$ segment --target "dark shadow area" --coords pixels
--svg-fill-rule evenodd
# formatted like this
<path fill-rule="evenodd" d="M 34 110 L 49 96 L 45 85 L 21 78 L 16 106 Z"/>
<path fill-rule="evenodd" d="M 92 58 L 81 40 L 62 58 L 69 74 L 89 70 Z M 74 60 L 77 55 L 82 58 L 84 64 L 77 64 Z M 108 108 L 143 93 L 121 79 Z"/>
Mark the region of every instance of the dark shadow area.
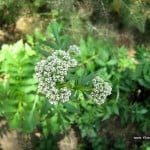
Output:
<path fill-rule="evenodd" d="M 0 138 L 4 138 L 3 137 L 5 134 L 6 136 L 9 131 L 8 124 L 7 123 L 4 119 L 0 118 Z"/>

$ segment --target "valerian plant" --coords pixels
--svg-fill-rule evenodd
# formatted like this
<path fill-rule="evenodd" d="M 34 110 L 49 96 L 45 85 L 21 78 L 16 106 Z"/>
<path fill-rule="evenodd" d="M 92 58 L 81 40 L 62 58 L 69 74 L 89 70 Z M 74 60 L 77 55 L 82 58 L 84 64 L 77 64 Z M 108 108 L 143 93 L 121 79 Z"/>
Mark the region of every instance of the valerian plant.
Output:
<path fill-rule="evenodd" d="M 52 115 L 53 126 L 51 123 L 51 128 L 57 132 L 60 125 L 63 131 L 72 125 L 76 125 L 80 132 L 82 138 L 86 141 L 86 138 L 91 143 L 93 149 L 102 149 L 103 146 L 108 148 L 104 148 L 109 150 L 108 145 L 109 141 L 103 142 L 103 138 L 99 133 L 101 129 L 101 124 L 106 120 L 112 119 L 114 116 L 118 118 L 123 125 L 128 124 L 132 121 L 134 123 L 138 123 L 140 130 L 146 131 L 148 127 L 149 120 L 148 119 L 148 107 L 141 107 L 135 103 L 135 105 L 128 104 L 128 99 L 131 93 L 138 90 L 137 83 L 138 78 L 135 79 L 134 75 L 137 75 L 137 66 L 134 60 L 128 56 L 127 50 L 123 47 L 120 48 L 113 46 L 111 42 L 95 40 L 89 36 L 87 39 L 80 39 L 80 49 L 78 48 L 81 54 L 74 55 L 70 54 L 68 49 L 71 49 L 67 44 L 65 47 L 59 43 L 59 46 L 53 46 L 57 43 L 57 39 L 52 39 L 53 43 L 48 41 L 43 40 L 42 44 L 46 45 L 50 50 L 50 52 L 41 62 L 45 62 L 41 69 L 40 74 L 44 74 L 46 72 L 42 79 L 37 77 L 39 84 L 44 81 L 44 86 L 51 82 L 56 91 L 57 101 L 53 101 L 54 93 L 51 99 L 49 92 L 51 95 L 51 90 L 45 94 L 43 84 L 39 86 L 39 93 L 43 93 L 43 95 L 47 95 L 47 100 L 51 105 L 52 108 L 56 108 L 54 117 Z M 57 55 L 54 53 L 65 53 L 58 57 L 58 54 L 56 59 L 60 62 L 64 61 L 62 56 L 68 55 L 70 60 L 65 63 L 64 68 L 60 67 L 60 69 L 56 71 L 52 69 L 51 73 L 47 75 L 47 68 L 50 68 L 50 66 L 46 64 L 50 61 L 47 59 Z M 61 89 L 66 88 L 66 91 L 71 91 L 71 95 L 67 95 L 66 101 L 61 99 Z M 71 65 L 68 65 L 71 59 L 76 59 L 73 61 L 77 63 L 72 67 L 68 67 Z M 105 101 L 107 96 L 111 93 L 112 89 L 112 95 L 108 101 Z M 45 128 L 45 124 L 48 129 L 50 122 L 46 122 L 42 127 Z M 145 76 L 147 80 L 148 68 L 146 66 Z M 46 135 L 50 135 L 51 132 L 50 129 L 46 132 Z M 50 77 L 51 80 L 47 82 L 47 77 Z M 59 78 L 55 80 L 55 76 L 59 76 Z M 111 90 L 110 82 L 113 87 Z M 48 114 L 46 118 L 51 117 Z M 64 40 L 68 38 L 60 38 Z M 63 41 L 60 43 L 68 43 Z M 61 69 L 64 72 L 60 73 Z M 70 46 L 73 48 L 77 46 Z M 51 64 L 54 62 L 50 60 Z M 109 81 L 109 85 L 107 82 L 104 81 Z M 142 56 L 142 60 L 145 58 Z M 40 62 L 37 65 L 39 67 Z M 55 75 L 53 78 L 53 73 Z M 55 34 L 57 33 L 55 30 Z M 102 105 L 100 104 L 105 103 Z M 143 119 L 147 118 L 146 120 Z"/>
<path fill-rule="evenodd" d="M 79 55 L 80 52 L 78 47 L 75 45 L 71 45 L 67 51 L 59 50 L 54 51 L 54 52 L 44 60 L 38 62 L 35 68 L 36 74 L 36 76 L 39 82 L 38 88 L 40 92 L 46 96 L 51 104 L 57 104 L 60 102 L 65 102 L 69 101 L 71 95 L 71 91 L 74 90 L 78 90 L 78 88 L 83 87 L 80 89 L 81 93 L 83 89 L 84 93 L 86 88 L 87 89 L 86 91 L 88 96 L 92 98 L 97 104 L 103 104 L 107 96 L 111 94 L 111 86 L 101 78 L 102 77 L 96 76 L 91 82 L 93 83 L 93 87 L 89 85 L 84 86 L 79 84 L 74 86 L 70 85 L 68 84 L 70 83 L 65 82 L 65 78 L 67 75 L 70 69 L 77 66 L 77 60 L 71 57 L 71 55 Z M 70 77 L 69 80 L 73 80 Z"/>
<path fill-rule="evenodd" d="M 128 99 L 135 93 L 136 98 L 132 97 L 134 102 L 141 97 L 137 97 L 144 92 L 148 92 L 149 88 L 149 56 L 149 52 L 139 47 L 137 50 L 136 57 L 139 64 L 135 64 L 133 60 L 129 57 L 125 48 L 117 48 L 107 41 L 101 41 L 88 37 L 87 40 L 81 39 L 79 45 L 79 47 L 75 45 L 69 46 L 67 36 L 64 37 L 59 28 L 57 32 L 57 26 L 53 26 L 53 30 L 48 32 L 54 32 L 55 36 L 51 36 L 50 41 L 47 41 L 45 37 L 38 34 L 40 39 L 39 42 L 35 41 L 33 37 L 28 37 L 27 42 L 31 44 L 25 43 L 21 40 L 12 45 L 3 45 L 0 54 L 0 115 L 6 119 L 11 127 L 19 130 L 20 131 L 31 133 L 34 129 L 38 129 L 41 134 L 41 138 L 37 140 L 38 149 L 42 150 L 49 149 L 53 149 L 54 144 L 58 139 L 58 134 L 63 133 L 68 129 L 75 126 L 78 128 L 86 149 L 86 140 L 92 145 L 93 150 L 105 148 L 108 149 L 109 141 L 104 139 L 100 134 L 101 126 L 105 121 L 109 121 L 112 117 L 116 117 L 124 126 L 130 123 L 138 123 L 139 128 L 144 132 L 149 129 L 149 106 L 148 101 L 149 97 L 144 97 L 146 106 L 142 106 L 136 102 L 133 104 L 128 104 Z M 108 97 L 111 93 L 113 94 L 109 97 Z"/>

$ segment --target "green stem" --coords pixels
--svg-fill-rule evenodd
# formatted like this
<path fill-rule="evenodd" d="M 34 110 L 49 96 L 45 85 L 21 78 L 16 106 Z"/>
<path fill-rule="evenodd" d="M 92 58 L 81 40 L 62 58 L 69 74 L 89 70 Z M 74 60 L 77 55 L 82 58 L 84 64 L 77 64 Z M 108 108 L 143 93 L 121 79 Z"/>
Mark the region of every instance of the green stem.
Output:
<path fill-rule="evenodd" d="M 93 89 L 91 87 L 83 86 L 76 86 L 72 89 L 76 90 L 85 91 L 91 91 Z"/>
<path fill-rule="evenodd" d="M 33 113 L 35 109 L 36 105 L 38 101 L 39 95 L 38 97 L 38 93 L 37 95 L 36 93 L 34 103 L 32 108 L 31 113 Z"/>
<path fill-rule="evenodd" d="M 117 93 L 116 98 L 116 102 L 118 102 L 120 94 L 119 87 L 118 85 L 117 87 Z"/>
<path fill-rule="evenodd" d="M 91 91 L 92 89 L 93 88 L 87 86 L 83 86 L 81 85 L 80 87 L 80 85 L 72 87 L 73 86 L 67 83 L 64 83 L 62 84 L 57 85 L 58 88 L 66 87 L 70 89 L 84 91 Z"/>

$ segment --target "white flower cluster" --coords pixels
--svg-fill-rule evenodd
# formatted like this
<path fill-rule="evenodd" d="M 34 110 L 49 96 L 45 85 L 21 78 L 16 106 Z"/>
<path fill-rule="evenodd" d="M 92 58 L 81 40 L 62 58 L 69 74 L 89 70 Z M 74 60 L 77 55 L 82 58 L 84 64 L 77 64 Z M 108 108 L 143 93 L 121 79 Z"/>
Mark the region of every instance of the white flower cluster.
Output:
<path fill-rule="evenodd" d="M 71 96 L 71 90 L 65 87 L 61 88 L 60 89 L 56 87 L 57 83 L 63 83 L 65 79 L 65 75 L 66 76 L 69 69 L 70 68 L 74 67 L 78 64 L 77 63 L 76 59 L 72 59 L 70 55 L 69 50 L 66 52 L 62 50 L 57 50 L 53 52 L 51 56 L 50 56 L 46 59 L 39 62 L 37 64 L 35 67 L 36 77 L 38 79 L 39 83 L 38 88 L 42 94 L 46 95 L 46 96 L 51 104 L 58 104 L 58 102 L 64 102 L 69 101 L 69 97 Z"/>
<path fill-rule="evenodd" d="M 111 86 L 107 83 L 109 82 L 105 82 L 101 77 L 97 76 L 92 80 L 93 85 L 93 89 L 91 95 L 93 99 L 97 104 L 101 104 L 105 102 L 106 97 L 111 94 L 112 87 L 111 89 Z"/>
<path fill-rule="evenodd" d="M 69 53 L 72 54 L 79 55 L 80 53 L 79 47 L 75 45 L 71 45 L 68 50 Z"/>

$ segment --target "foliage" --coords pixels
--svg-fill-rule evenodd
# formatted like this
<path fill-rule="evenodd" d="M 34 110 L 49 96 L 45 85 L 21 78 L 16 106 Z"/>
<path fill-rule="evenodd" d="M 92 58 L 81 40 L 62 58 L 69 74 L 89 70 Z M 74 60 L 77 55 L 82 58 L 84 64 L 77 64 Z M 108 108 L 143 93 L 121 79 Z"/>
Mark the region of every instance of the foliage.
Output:
<path fill-rule="evenodd" d="M 3 45 L 0 53 L 1 73 L 2 76 L 1 81 L 1 94 L 0 99 L 1 97 L 0 105 L 1 109 L 0 110 L 0 114 L 1 116 L 5 116 L 9 121 L 11 127 L 21 129 L 19 128 L 24 128 L 24 130 L 30 131 L 33 127 L 34 125 L 31 125 L 30 121 L 38 117 L 38 112 L 35 112 L 35 108 L 36 104 L 39 99 L 39 97 L 37 94 L 37 81 L 33 78 L 34 70 L 33 65 L 34 67 L 35 63 L 39 58 L 36 54 L 28 44 L 23 44 L 23 43 L 22 39 L 15 44 L 13 45 Z M 33 124 L 37 123 L 38 122 L 34 121 Z"/>
<path fill-rule="evenodd" d="M 119 13 L 123 18 L 124 23 L 129 25 L 132 26 L 133 26 L 140 30 L 139 31 L 143 32 L 145 31 L 145 27 L 146 21 L 147 20 L 149 16 L 148 15 L 147 2 L 148 1 L 142 0 L 141 1 L 135 0 L 136 1 L 128 0 L 122 0 L 116 1 L 118 0 L 113 0 L 112 5 L 112 9 Z"/>
<path fill-rule="evenodd" d="M 137 79 L 138 83 L 145 88 L 150 89 L 150 69 L 149 65 L 150 67 L 150 61 L 149 63 L 150 58 L 149 51 L 142 46 L 141 47 L 137 47 L 136 51 L 137 51 L 136 57 L 137 59 L 140 63 L 137 64 L 137 68 L 136 72 L 137 72 L 135 76 L 134 75 L 134 79 Z"/>
<path fill-rule="evenodd" d="M 100 128 L 101 121 L 107 120 L 114 116 L 119 116 L 122 126 L 127 125 L 129 122 L 138 123 L 138 128 L 144 132 L 148 130 L 149 126 L 148 127 L 149 121 L 148 116 L 149 104 L 145 107 L 137 103 L 132 104 L 128 104 L 128 99 L 131 94 L 135 91 L 139 91 L 139 78 L 135 77 L 138 73 L 138 66 L 146 63 L 150 59 L 146 58 L 149 57 L 149 51 L 143 48 L 137 48 L 139 49 L 136 54 L 138 60 L 138 64 L 136 64 L 135 60 L 129 57 L 126 49 L 122 47 L 118 48 L 112 46 L 111 42 L 99 41 L 94 40 L 89 36 L 86 41 L 81 39 L 80 43 L 81 55 L 78 59 L 80 67 L 76 69 L 76 75 L 78 76 L 77 82 L 85 85 L 90 79 L 93 75 L 92 73 L 94 72 L 98 75 L 102 76 L 106 80 L 111 82 L 113 86 L 113 92 L 112 99 L 109 104 L 109 102 L 99 107 L 96 106 L 90 101 L 86 103 L 83 101 L 84 97 L 84 93 L 80 92 L 77 98 L 82 100 L 80 106 L 72 107 L 73 103 L 67 107 L 68 111 L 73 113 L 78 112 L 75 116 L 80 116 L 80 117 L 75 124 L 80 128 L 81 134 L 83 138 L 88 138 L 92 144 L 96 144 L 106 147 L 107 142 L 102 137 L 102 139 L 97 135 Z M 93 149 L 97 148 L 97 145 L 93 145 Z M 143 68 L 139 71 L 143 73 Z M 87 74 L 92 74 L 90 75 L 86 77 Z M 141 56 L 139 60 L 138 58 L 139 56 Z M 104 142 L 103 146 L 101 142 Z M 147 75 L 147 71 L 145 74 Z M 144 98 L 147 99 L 148 97 Z"/>
<path fill-rule="evenodd" d="M 1 17 L 0 23 L 1 25 L 5 24 L 9 24 L 14 23 L 17 17 L 18 15 L 19 17 L 20 10 L 23 6 L 24 5 L 25 7 L 25 2 L 24 0 L 20 0 L 16 3 L 15 4 L 13 0 L 0 0 L 0 19 Z"/>
<path fill-rule="evenodd" d="M 3 45 L 0 54 L 0 83 L 0 115 L 6 118 L 11 128 L 17 129 L 25 133 L 30 133 L 37 130 L 41 133 L 41 138 L 35 141 L 35 148 L 40 150 L 49 149 L 57 149 L 54 143 L 57 143 L 61 134 L 67 134 L 67 129 L 76 127 L 81 137 L 81 148 L 86 149 L 89 145 L 93 150 L 106 149 L 126 149 L 130 147 L 126 141 L 129 137 L 125 130 L 129 126 L 133 124 L 136 131 L 131 132 L 130 136 L 145 133 L 149 130 L 149 119 L 150 111 L 149 113 L 150 106 L 148 102 L 150 96 L 145 93 L 149 90 L 149 75 L 150 71 L 149 64 L 149 51 L 143 47 L 137 47 L 136 52 L 136 61 L 132 58 L 129 57 L 126 49 L 122 47 L 119 48 L 113 45 L 112 41 L 98 40 L 89 37 L 86 39 L 82 39 L 78 42 L 80 49 L 80 56 L 75 57 L 78 62 L 78 66 L 69 71 L 65 81 L 64 86 L 69 85 L 72 90 L 71 100 L 65 103 L 60 103 L 57 105 L 50 104 L 47 99 L 37 91 L 37 82 L 34 76 L 34 69 L 35 65 L 39 60 L 47 58 L 54 50 L 68 48 L 69 42 L 68 36 L 62 34 L 62 25 L 55 23 L 48 26 L 47 38 L 39 33 L 35 34 L 35 40 L 29 36 L 27 40 L 29 44 L 19 41 L 13 45 Z M 99 76 L 112 85 L 112 95 L 108 97 L 105 103 L 101 105 L 96 104 L 91 97 L 88 96 L 88 87 L 92 87 L 91 81 L 95 76 Z M 118 124 L 119 132 L 117 128 L 113 129 L 113 124 Z M 120 133 L 120 131 L 125 133 L 123 137 Z M 146 147 L 144 141 L 142 148 Z M 117 118 L 118 119 L 112 122 L 113 118 Z M 112 130 L 114 130 L 112 135 L 109 137 Z M 136 148 L 136 143 L 131 145 Z M 140 96 L 144 94 L 144 98 Z"/>

